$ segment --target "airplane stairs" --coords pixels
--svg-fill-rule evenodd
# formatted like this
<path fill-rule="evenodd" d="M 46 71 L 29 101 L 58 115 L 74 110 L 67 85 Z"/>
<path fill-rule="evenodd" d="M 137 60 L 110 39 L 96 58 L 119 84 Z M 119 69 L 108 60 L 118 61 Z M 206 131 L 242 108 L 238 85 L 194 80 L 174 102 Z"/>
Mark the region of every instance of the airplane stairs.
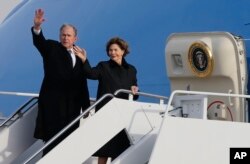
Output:
<path fill-rule="evenodd" d="M 79 163 L 88 164 L 96 162 L 96 158 L 92 157 L 94 153 L 123 129 L 127 132 L 129 140 L 131 141 L 131 146 L 124 152 L 114 160 L 111 163 L 128 163 L 135 164 L 148 162 L 155 142 L 158 131 L 162 121 L 164 112 L 166 108 L 166 104 L 163 103 L 162 99 L 166 99 L 168 98 L 159 96 L 160 103 L 148 103 L 130 100 L 119 99 L 110 94 L 104 96 L 112 96 L 113 98 L 97 112 L 82 120 L 83 115 L 94 108 L 101 100 L 95 103 L 71 123 L 44 145 L 43 143 L 36 143 L 17 158 L 14 161 L 14 163 L 36 163 L 41 164 L 46 163 Z M 80 127 L 72 133 L 41 159 L 41 151 L 56 138 L 62 134 L 67 128 L 80 119 L 81 121 Z"/>
<path fill-rule="evenodd" d="M 33 97 L 35 98 L 32 98 L 9 117 L 8 118 L 4 118 L 0 124 L 0 164 L 6 164 L 10 163 L 14 164 L 16 159 L 28 149 L 34 145 L 34 147 L 41 145 L 41 142 L 34 138 L 33 136 L 35 125 L 35 121 L 37 113 L 37 97 Z"/>

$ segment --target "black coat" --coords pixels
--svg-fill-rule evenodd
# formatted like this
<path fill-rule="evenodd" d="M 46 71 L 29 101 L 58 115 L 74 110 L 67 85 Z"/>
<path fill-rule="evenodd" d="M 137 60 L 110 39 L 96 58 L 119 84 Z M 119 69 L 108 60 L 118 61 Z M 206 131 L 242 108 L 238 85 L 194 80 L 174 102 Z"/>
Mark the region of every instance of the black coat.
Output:
<path fill-rule="evenodd" d="M 119 89 L 122 89 L 131 90 L 131 86 L 137 86 L 137 78 L 136 76 L 137 72 L 136 68 L 132 65 L 127 63 L 125 59 L 123 58 L 121 66 L 112 60 L 99 62 L 96 67 L 91 67 L 88 60 L 86 60 L 83 67 L 86 75 L 88 79 L 97 80 L 98 80 L 99 84 L 98 83 L 97 99 L 98 99 L 105 94 L 108 93 L 115 94 L 113 93 Z M 124 93 L 120 93 L 122 94 L 117 95 L 117 97 L 125 99 L 128 99 L 128 94 Z M 138 98 L 138 96 L 134 96 L 134 100 Z M 102 103 L 103 105 L 106 103 Z M 98 109 L 100 108 L 99 106 Z"/>
<path fill-rule="evenodd" d="M 72 65 L 72 60 L 70 55 L 65 47 L 61 45 L 58 41 L 50 40 L 46 40 L 43 35 L 41 30 L 39 35 L 34 34 L 33 29 L 31 29 L 33 38 L 33 43 L 40 53 L 43 59 L 44 74 L 44 78 L 41 87 L 39 96 L 38 107 L 39 108 L 38 113 L 35 132 L 34 137 L 47 141 L 78 116 L 79 116 L 81 108 L 84 110 L 90 105 L 88 88 L 87 87 L 87 81 L 83 71 L 83 65 L 80 59 L 76 56 L 76 63 L 74 67 Z M 69 133 L 79 126 L 79 122 L 68 132 Z"/>
<path fill-rule="evenodd" d="M 121 66 L 112 60 L 100 62 L 96 67 L 91 68 L 91 67 L 89 63 L 87 59 L 85 63 L 84 64 L 84 70 L 87 77 L 87 78 L 99 81 L 97 95 L 97 99 L 98 99 L 102 96 L 107 93 L 111 93 L 112 94 L 119 89 L 125 89 L 130 90 L 132 85 L 133 86 L 137 86 L 137 80 L 136 76 L 137 72 L 135 67 L 127 63 L 125 59 L 123 58 L 122 64 Z M 130 143 L 124 130 L 122 130 L 122 131 L 106 144 L 95 153 L 94 152 L 94 156 L 109 157 L 113 158 L 114 159 L 130 146 Z M 111 99 L 107 99 L 97 106 L 96 109 L 98 110 L 110 100 Z M 124 99 L 128 99 L 128 94 L 123 93 L 118 95 L 116 96 Z M 138 96 L 134 96 L 134 100 L 138 98 Z M 102 128 L 109 128 L 107 127 L 99 127 Z"/>

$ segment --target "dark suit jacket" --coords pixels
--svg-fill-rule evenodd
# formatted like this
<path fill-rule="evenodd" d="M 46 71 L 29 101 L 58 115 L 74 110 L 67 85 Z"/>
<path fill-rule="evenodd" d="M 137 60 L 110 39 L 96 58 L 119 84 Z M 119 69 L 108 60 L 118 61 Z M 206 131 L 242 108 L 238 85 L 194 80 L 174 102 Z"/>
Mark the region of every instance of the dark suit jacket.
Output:
<path fill-rule="evenodd" d="M 38 104 L 39 108 L 35 132 L 34 136 L 45 141 L 49 140 L 52 137 L 57 133 L 80 114 L 80 108 L 86 109 L 90 105 L 88 88 L 87 87 L 87 81 L 83 71 L 83 65 L 80 59 L 76 56 L 76 63 L 74 67 L 72 65 L 72 60 L 70 55 L 64 46 L 60 45 L 62 44 L 57 41 L 51 40 L 46 40 L 42 32 L 38 35 L 34 34 L 33 29 L 31 29 L 33 38 L 33 43 L 40 53 L 43 59 L 44 74 L 44 78 L 41 86 Z M 69 133 L 79 126 L 79 123 L 68 132 Z"/>

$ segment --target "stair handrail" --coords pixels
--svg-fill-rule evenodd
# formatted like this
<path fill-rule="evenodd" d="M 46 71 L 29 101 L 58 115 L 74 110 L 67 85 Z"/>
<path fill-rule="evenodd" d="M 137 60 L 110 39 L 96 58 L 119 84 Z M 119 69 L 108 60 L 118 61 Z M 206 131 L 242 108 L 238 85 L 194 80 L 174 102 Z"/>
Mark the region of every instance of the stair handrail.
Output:
<path fill-rule="evenodd" d="M 39 97 L 39 94 L 35 93 L 30 93 L 18 92 L 14 92 L 0 91 L 0 95 L 11 95 L 18 96 L 33 97 Z"/>
<path fill-rule="evenodd" d="M 137 92 L 136 95 L 139 95 L 147 97 L 155 98 L 160 99 L 160 104 L 164 104 L 164 100 L 166 100 L 166 101 L 170 98 L 163 96 L 154 94 L 142 92 Z M 116 96 L 120 93 L 126 93 L 130 95 L 134 95 L 133 94 L 131 90 L 122 89 L 117 90 L 114 94 Z"/>
<path fill-rule="evenodd" d="M 31 102 L 37 99 L 38 99 L 39 94 L 34 93 L 30 93 L 14 92 L 10 92 L 0 91 L 0 95 L 9 95 L 18 96 L 33 97 L 25 103 L 14 112 L 6 119 L 2 122 L 1 121 L 0 127 L 4 126 L 6 124 L 13 118 L 18 114 L 19 114 L 21 110 L 22 110 L 29 105 L 30 105 Z M 30 106 L 25 112 L 27 111 L 37 103 L 36 101 L 35 103 Z"/>
<path fill-rule="evenodd" d="M 48 146 L 58 138 L 66 131 L 70 128 L 83 117 L 95 107 L 102 101 L 106 98 L 109 97 L 113 98 L 114 96 L 115 95 L 109 93 L 104 95 L 95 102 L 83 112 L 76 118 L 72 121 L 65 127 L 54 136 L 47 142 L 46 142 L 44 146 L 42 147 L 26 160 L 23 164 L 27 164 L 28 163 L 40 153 Z"/>

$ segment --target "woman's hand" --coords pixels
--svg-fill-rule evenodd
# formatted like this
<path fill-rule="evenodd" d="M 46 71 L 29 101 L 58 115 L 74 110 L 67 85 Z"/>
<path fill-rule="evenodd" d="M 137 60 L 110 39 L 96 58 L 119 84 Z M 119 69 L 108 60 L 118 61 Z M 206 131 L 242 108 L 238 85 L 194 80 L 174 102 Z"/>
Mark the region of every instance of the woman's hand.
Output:
<path fill-rule="evenodd" d="M 84 63 L 86 61 L 87 55 L 86 50 L 82 48 L 79 47 L 79 46 L 75 46 L 73 47 L 74 53 L 75 55 L 79 57 L 82 61 Z"/>
<path fill-rule="evenodd" d="M 131 86 L 131 90 L 133 95 L 135 95 L 139 90 L 140 89 L 136 86 Z"/>

